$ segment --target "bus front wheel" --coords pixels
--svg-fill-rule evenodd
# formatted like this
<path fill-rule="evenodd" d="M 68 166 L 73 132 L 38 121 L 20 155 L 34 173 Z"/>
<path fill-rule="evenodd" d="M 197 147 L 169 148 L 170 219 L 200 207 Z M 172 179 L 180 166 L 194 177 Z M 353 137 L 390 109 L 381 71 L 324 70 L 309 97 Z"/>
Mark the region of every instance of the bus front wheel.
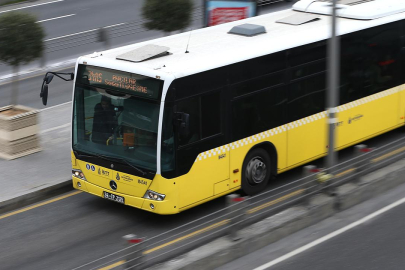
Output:
<path fill-rule="evenodd" d="M 260 148 L 256 148 L 249 152 L 245 159 L 243 164 L 242 175 L 242 191 L 248 195 L 253 195 L 258 193 L 264 190 L 268 183 L 271 175 L 271 160 L 269 155 L 266 150 Z"/>

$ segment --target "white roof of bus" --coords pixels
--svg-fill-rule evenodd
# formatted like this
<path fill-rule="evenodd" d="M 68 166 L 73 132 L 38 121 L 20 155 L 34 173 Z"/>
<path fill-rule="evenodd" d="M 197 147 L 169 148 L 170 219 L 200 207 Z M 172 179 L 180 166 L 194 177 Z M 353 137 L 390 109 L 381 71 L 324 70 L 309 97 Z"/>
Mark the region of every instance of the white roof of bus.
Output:
<path fill-rule="evenodd" d="M 139 69 L 171 74 L 177 78 L 208 70 L 260 56 L 328 38 L 330 34 L 330 16 L 319 14 L 320 20 L 296 26 L 275 22 L 278 20 L 300 12 L 289 9 L 277 12 L 207 28 L 147 41 L 103 52 L 97 59 L 98 63 L 104 59 L 115 67 L 130 64 L 133 70 Z M 147 44 L 151 44 L 169 47 L 170 55 L 156 58 L 137 63 L 117 60 L 117 56 Z M 338 33 L 343 34 L 398 20 L 405 18 L 405 12 L 392 15 L 372 20 L 359 20 L 342 18 L 338 18 Z M 233 26 L 245 23 L 255 24 L 264 26 L 267 32 L 253 37 L 247 37 L 227 33 Z M 394 2 L 405 2 L 404 0 L 375 0 L 371 2 Z M 304 0 L 296 3 L 309 2 L 316 2 L 313 0 Z M 189 41 L 188 49 L 189 53 L 185 53 L 188 41 Z M 374 9 L 376 6 L 371 4 L 370 8 Z M 362 10 L 367 13 L 367 8 Z"/>

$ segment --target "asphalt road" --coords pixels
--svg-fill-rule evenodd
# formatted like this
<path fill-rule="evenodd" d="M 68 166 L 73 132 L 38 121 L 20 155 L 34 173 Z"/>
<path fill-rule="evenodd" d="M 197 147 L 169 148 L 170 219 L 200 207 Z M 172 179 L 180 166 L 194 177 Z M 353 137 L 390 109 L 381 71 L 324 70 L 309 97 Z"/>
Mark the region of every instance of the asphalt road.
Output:
<path fill-rule="evenodd" d="M 160 216 L 99 198 L 86 193 L 81 193 L 23 212 L 11 216 L 0 218 L 0 249 L 0 269 L 72 269 L 122 249 L 125 245 L 121 237 L 128 234 L 134 234 L 149 239 L 208 214 L 212 213 L 225 207 L 225 198 L 220 198 L 173 216 Z M 299 168 L 282 174 L 268 186 L 268 190 L 282 186 L 300 178 L 303 171 Z M 366 142 L 369 146 L 377 147 L 402 137 L 405 129 L 399 129 Z M 346 160 L 352 157 L 352 150 L 348 149 L 340 153 L 340 160 Z M 341 250 L 349 249 L 342 242 Z M 321 166 L 323 161 L 319 160 L 315 164 Z M 173 230 L 168 236 L 180 232 Z M 162 242 L 163 244 L 174 239 L 172 238 Z M 80 269 L 90 269 L 90 267 L 84 267 Z"/>
<path fill-rule="evenodd" d="M 143 237 L 150 237 L 208 213 L 221 205 L 218 201 L 209 204 L 194 211 L 190 211 L 176 216 L 160 216 L 121 205 L 86 194 L 82 193 L 60 201 L 0 220 L 0 248 L 0 269 L 27 269 L 31 270 L 38 269 L 72 269 L 93 260 L 118 250 L 124 247 L 124 241 L 120 238 L 127 234 L 134 233 Z"/>
<path fill-rule="evenodd" d="M 263 267 L 258 269 L 281 270 L 340 270 L 344 269 L 371 270 L 387 269 L 392 270 L 403 270 L 405 263 L 405 235 L 403 231 L 405 224 L 405 218 L 403 214 L 405 210 L 405 205 L 402 204 L 361 224 L 309 249 L 303 248 L 308 244 L 318 240 L 381 209 L 395 202 L 404 198 L 405 190 L 405 184 L 378 197 L 342 212 L 315 225 L 298 232 L 270 245 L 221 267 L 216 270 L 238 270 L 255 269 L 275 260 L 291 252 L 301 249 L 305 250 L 270 267 Z"/>

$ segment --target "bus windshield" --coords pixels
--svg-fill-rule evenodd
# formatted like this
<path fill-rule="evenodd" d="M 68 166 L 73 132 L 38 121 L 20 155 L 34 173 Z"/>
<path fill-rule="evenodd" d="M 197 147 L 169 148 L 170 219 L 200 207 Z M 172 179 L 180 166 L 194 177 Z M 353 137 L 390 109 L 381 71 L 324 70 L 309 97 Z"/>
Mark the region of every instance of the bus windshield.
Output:
<path fill-rule="evenodd" d="M 160 100 L 146 99 L 133 94 L 129 91 L 97 87 L 81 83 L 79 77 L 75 87 L 74 103 L 73 126 L 73 150 L 104 157 L 114 160 L 119 159 L 133 166 L 154 171 L 156 171 L 157 165 L 157 139 L 160 105 Z M 162 89 L 152 89 L 159 92 Z M 160 82 L 157 86 L 162 86 Z"/>

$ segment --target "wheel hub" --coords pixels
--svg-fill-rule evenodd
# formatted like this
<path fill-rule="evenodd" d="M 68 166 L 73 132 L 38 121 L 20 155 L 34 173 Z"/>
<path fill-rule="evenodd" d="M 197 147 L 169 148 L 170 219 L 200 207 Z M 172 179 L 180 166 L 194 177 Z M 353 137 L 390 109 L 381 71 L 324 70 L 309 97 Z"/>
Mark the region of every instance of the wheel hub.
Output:
<path fill-rule="evenodd" d="M 265 164 L 260 157 L 255 157 L 251 159 L 247 165 L 246 170 L 246 178 L 251 185 L 255 185 L 259 184 L 264 181 L 265 178 L 267 173 L 267 169 Z"/>

